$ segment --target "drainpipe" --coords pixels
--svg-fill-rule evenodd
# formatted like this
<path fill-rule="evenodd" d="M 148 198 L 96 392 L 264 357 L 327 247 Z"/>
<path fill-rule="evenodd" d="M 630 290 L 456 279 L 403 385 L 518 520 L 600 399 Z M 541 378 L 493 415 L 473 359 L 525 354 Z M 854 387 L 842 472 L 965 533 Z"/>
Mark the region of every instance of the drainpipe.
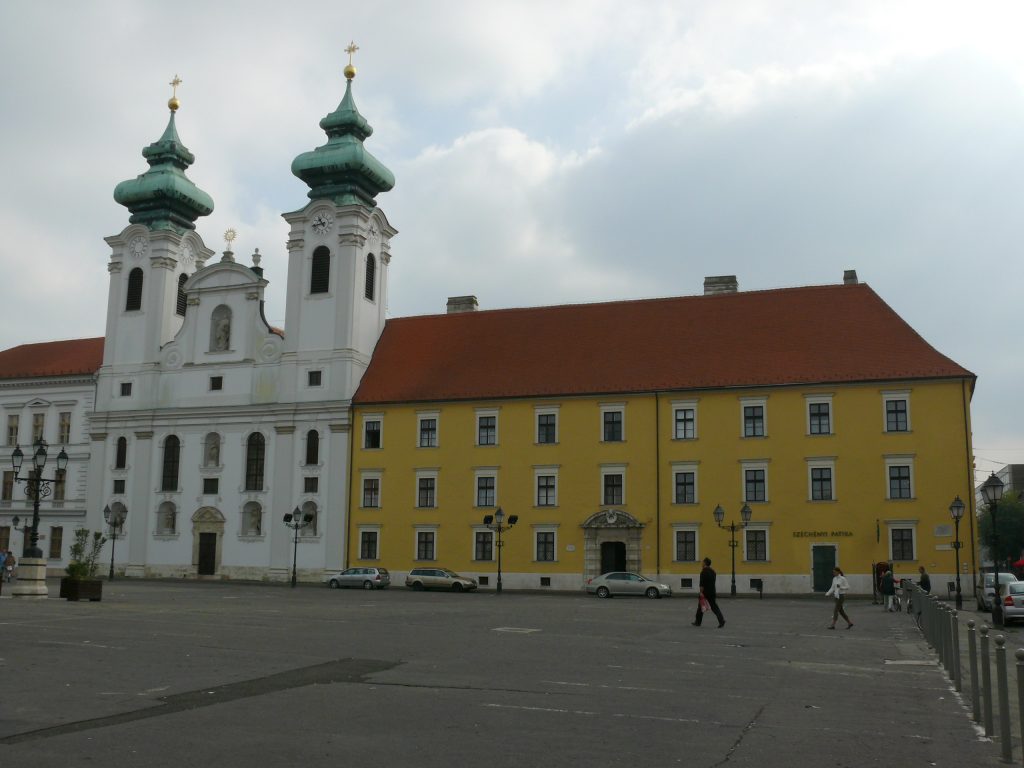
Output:
<path fill-rule="evenodd" d="M 967 381 L 962 381 L 961 386 L 965 435 L 965 448 L 970 502 L 968 507 L 970 514 L 969 526 L 971 546 L 972 580 L 972 593 L 977 595 L 977 578 L 976 549 L 974 531 L 976 519 L 976 509 L 974 469 L 973 460 L 970 444 L 970 436 L 968 420 L 968 408 L 965 387 Z"/>
<path fill-rule="evenodd" d="M 655 442 L 656 464 L 656 492 L 655 496 L 656 510 L 656 575 L 661 580 L 660 557 L 661 551 L 660 547 L 661 533 L 661 524 L 660 520 L 661 504 L 660 493 L 661 489 L 660 438 L 660 393 L 655 392 L 656 419 Z"/>

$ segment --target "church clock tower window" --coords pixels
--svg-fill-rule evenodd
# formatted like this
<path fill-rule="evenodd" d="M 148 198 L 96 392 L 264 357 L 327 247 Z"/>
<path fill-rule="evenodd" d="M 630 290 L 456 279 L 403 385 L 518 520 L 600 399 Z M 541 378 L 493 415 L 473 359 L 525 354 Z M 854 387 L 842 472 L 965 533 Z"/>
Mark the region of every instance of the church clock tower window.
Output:
<path fill-rule="evenodd" d="M 329 292 L 330 264 L 331 255 L 328 248 L 323 245 L 313 251 L 311 270 L 310 289 L 310 294 L 321 293 L 325 293 Z"/>
<path fill-rule="evenodd" d="M 176 312 L 177 315 L 184 317 L 186 313 L 187 303 L 186 296 L 183 287 L 189 276 L 183 273 L 178 277 Z"/>
<path fill-rule="evenodd" d="M 143 282 L 143 269 L 136 267 L 131 270 L 128 278 L 127 293 L 125 309 L 127 311 L 141 310 Z"/>
<path fill-rule="evenodd" d="M 365 298 L 372 301 L 375 296 L 375 282 L 376 260 L 372 253 L 367 255 L 365 269 Z"/>

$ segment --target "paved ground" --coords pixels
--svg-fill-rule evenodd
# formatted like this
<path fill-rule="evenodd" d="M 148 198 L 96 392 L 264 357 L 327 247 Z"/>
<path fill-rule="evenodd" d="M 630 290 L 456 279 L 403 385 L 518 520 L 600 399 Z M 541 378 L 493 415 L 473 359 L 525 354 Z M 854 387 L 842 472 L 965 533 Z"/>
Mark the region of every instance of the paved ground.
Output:
<path fill-rule="evenodd" d="M 231 584 L 117 581 L 106 585 L 103 603 L 0 599 L 0 762 L 26 767 L 74 766 L 291 766 L 613 766 L 996 766 L 998 747 L 981 739 L 906 614 L 886 614 L 868 602 L 851 602 L 854 630 L 826 631 L 830 609 L 828 600 L 722 600 L 728 626 L 691 627 L 693 600 L 599 599 L 575 595 L 413 593 L 400 589 L 371 592 Z"/>

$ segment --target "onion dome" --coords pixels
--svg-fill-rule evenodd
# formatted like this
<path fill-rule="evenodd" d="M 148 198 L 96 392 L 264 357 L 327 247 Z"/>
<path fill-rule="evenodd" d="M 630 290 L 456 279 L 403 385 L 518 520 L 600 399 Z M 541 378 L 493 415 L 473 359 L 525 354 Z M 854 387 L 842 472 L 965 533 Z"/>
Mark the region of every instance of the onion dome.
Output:
<path fill-rule="evenodd" d="M 176 130 L 175 115 L 180 103 L 175 94 L 168 103 L 171 112 L 168 124 L 162 136 L 156 141 L 143 149 L 142 154 L 150 166 L 149 170 L 133 179 L 120 182 L 114 190 L 114 200 L 131 211 L 130 222 L 144 224 L 153 230 L 171 230 L 181 234 L 195 229 L 195 219 L 212 213 L 214 206 L 212 198 L 185 177 L 185 170 L 195 161 L 195 157 L 181 142 Z M 176 86 L 181 82 L 176 76 L 172 84 Z"/>
<path fill-rule="evenodd" d="M 352 96 L 352 81 L 357 70 L 350 62 L 344 71 L 347 80 L 345 94 L 337 109 L 322 119 L 319 124 L 329 137 L 327 143 L 295 158 L 292 164 L 292 172 L 310 187 L 309 199 L 330 199 L 338 205 L 359 204 L 374 208 L 376 195 L 394 187 L 394 177 L 391 171 L 364 148 L 363 142 L 374 130 L 359 112 Z"/>

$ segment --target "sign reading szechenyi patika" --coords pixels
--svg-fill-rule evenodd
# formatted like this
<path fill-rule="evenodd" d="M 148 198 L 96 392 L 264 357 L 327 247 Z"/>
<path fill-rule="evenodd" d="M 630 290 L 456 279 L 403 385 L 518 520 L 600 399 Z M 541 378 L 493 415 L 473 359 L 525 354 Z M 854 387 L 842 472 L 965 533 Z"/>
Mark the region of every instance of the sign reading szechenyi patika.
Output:
<path fill-rule="evenodd" d="M 844 531 L 838 530 L 836 531 L 793 531 L 793 537 L 800 538 L 815 538 L 838 537 L 853 537 L 853 531 Z"/>

